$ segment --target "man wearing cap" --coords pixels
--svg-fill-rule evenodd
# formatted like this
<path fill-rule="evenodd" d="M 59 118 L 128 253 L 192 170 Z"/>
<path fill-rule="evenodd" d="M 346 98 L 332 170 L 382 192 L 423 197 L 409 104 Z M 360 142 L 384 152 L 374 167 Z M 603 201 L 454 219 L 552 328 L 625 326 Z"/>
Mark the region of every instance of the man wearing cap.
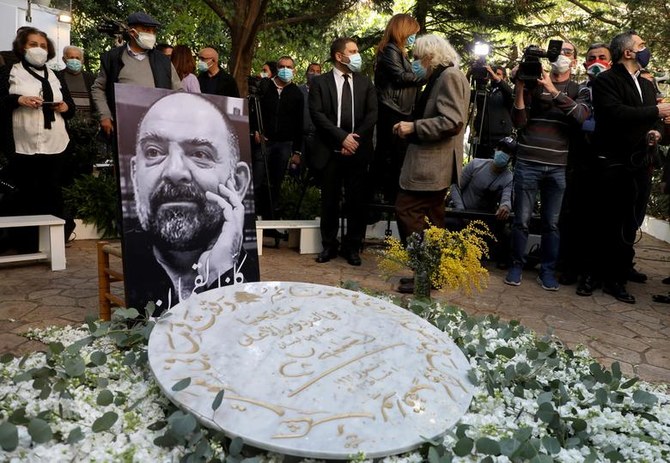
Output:
<path fill-rule="evenodd" d="M 91 89 L 94 102 L 100 115 L 100 124 L 102 129 L 107 136 L 111 135 L 114 129 L 113 123 L 115 111 L 114 83 L 176 90 L 181 88 L 181 82 L 168 56 L 154 49 L 156 42 L 156 29 L 161 26 L 154 18 L 143 12 L 137 12 L 132 14 L 127 18 L 128 32 L 128 40 L 126 45 L 115 48 L 103 54 L 100 60 L 101 64 L 99 74 Z"/>

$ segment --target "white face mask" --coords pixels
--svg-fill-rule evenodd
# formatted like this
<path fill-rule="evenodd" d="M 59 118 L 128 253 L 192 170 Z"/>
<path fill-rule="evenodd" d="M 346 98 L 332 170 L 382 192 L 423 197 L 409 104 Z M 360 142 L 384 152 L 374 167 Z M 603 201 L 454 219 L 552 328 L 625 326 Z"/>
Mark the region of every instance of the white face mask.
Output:
<path fill-rule="evenodd" d="M 28 63 L 34 66 L 38 67 L 42 67 L 46 63 L 47 59 L 48 52 L 42 48 L 36 47 L 32 47 L 34 48 L 29 48 L 25 50 L 25 58 Z"/>
<path fill-rule="evenodd" d="M 552 73 L 557 74 L 562 74 L 568 71 L 572 62 L 570 58 L 564 55 L 559 55 L 556 61 L 551 63 Z"/>
<path fill-rule="evenodd" d="M 136 39 L 137 44 L 142 48 L 146 50 L 150 50 L 154 48 L 156 43 L 156 35 L 151 33 L 143 32 L 138 32 L 138 36 Z"/>

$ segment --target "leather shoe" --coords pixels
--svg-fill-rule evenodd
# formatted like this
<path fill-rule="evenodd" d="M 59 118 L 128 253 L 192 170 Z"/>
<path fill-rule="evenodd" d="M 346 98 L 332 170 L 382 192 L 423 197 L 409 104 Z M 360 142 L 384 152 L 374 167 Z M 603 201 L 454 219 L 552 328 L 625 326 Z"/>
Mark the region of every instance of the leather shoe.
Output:
<path fill-rule="evenodd" d="M 614 297 L 619 301 L 630 304 L 634 304 L 636 301 L 634 296 L 628 293 L 624 285 L 617 283 L 611 283 L 603 286 L 603 292 L 610 295 Z"/>
<path fill-rule="evenodd" d="M 413 294 L 414 290 L 414 281 L 412 278 L 411 281 L 406 281 L 404 282 L 401 280 L 399 285 L 398 286 L 397 291 L 404 294 Z"/>
<path fill-rule="evenodd" d="M 412 283 L 414 282 L 414 277 L 401 277 L 399 281 L 400 285 Z"/>
<path fill-rule="evenodd" d="M 324 263 L 328 262 L 332 259 L 337 257 L 337 249 L 335 248 L 324 248 L 319 254 L 316 259 L 317 264 L 318 263 Z"/>
<path fill-rule="evenodd" d="M 592 276 L 588 275 L 580 279 L 578 286 L 576 290 L 576 294 L 580 296 L 591 296 L 595 288 L 599 286 Z"/>
<path fill-rule="evenodd" d="M 360 256 L 358 251 L 354 250 L 350 250 L 348 251 L 343 251 L 341 255 L 345 258 L 350 265 L 355 266 L 360 266 L 362 263 Z"/>
<path fill-rule="evenodd" d="M 631 268 L 627 276 L 627 280 L 632 282 L 641 283 L 645 283 L 648 278 L 647 275 L 638 271 L 633 268 Z"/>

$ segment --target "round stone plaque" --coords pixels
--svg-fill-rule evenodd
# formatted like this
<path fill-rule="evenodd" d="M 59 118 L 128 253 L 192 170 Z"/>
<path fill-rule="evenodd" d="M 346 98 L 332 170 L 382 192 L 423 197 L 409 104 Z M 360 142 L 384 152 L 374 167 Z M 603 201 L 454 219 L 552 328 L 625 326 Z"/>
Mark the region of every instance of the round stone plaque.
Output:
<path fill-rule="evenodd" d="M 370 459 L 414 450 L 428 439 L 442 435 L 467 411 L 474 389 L 467 377 L 470 363 L 447 335 L 419 317 L 393 304 L 353 291 L 306 283 L 264 282 L 229 286 L 194 295 L 177 305 L 156 324 L 149 340 L 149 363 L 161 388 L 176 404 L 197 416 L 204 425 L 243 439 L 246 444 L 283 454 L 315 458 L 344 459 L 362 452 Z M 190 386 L 173 392 L 173 385 L 190 377 Z M 216 400 L 220 391 L 224 391 L 222 401 Z"/>

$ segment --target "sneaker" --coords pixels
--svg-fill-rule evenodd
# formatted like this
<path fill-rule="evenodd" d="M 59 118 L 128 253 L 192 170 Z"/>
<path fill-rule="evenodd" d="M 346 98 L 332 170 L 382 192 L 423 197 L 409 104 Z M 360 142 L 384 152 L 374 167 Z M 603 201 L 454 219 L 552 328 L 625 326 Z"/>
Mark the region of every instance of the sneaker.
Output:
<path fill-rule="evenodd" d="M 520 286 L 522 278 L 522 267 L 512 266 L 509 270 L 505 278 L 504 279 L 504 283 L 509 285 L 516 286 Z"/>
<path fill-rule="evenodd" d="M 558 291 L 559 287 L 559 284 L 554 275 L 549 273 L 544 274 L 537 277 L 538 284 L 540 284 L 543 289 L 549 291 Z"/>

